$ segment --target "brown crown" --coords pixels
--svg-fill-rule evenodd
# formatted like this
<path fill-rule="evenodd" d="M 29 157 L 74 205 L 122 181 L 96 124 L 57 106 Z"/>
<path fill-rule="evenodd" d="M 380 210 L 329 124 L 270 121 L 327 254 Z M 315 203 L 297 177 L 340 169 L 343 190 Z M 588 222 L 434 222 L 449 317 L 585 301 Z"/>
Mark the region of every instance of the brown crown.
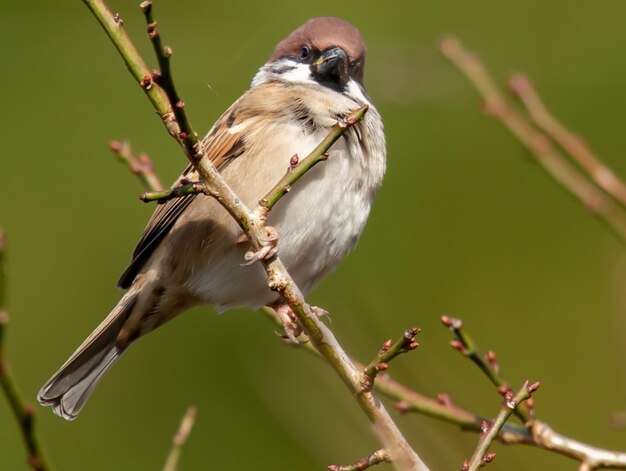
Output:
<path fill-rule="evenodd" d="M 364 59 L 366 50 L 364 41 L 358 29 L 349 23 L 336 17 L 317 17 L 309 20 L 294 31 L 286 38 L 278 44 L 268 62 L 272 62 L 287 56 L 297 56 L 305 45 L 321 51 L 334 47 L 341 47 L 347 55 L 350 62 Z"/>

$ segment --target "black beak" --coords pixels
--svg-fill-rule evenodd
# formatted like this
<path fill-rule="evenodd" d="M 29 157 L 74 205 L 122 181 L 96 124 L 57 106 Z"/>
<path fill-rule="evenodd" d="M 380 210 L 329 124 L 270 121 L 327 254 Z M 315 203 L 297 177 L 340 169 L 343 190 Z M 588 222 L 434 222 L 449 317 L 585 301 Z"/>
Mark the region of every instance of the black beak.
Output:
<path fill-rule="evenodd" d="M 313 71 L 321 80 L 328 80 L 339 84 L 343 86 L 349 81 L 348 64 L 348 59 L 344 51 L 339 47 L 334 47 L 323 52 L 319 58 L 310 65 Z"/>

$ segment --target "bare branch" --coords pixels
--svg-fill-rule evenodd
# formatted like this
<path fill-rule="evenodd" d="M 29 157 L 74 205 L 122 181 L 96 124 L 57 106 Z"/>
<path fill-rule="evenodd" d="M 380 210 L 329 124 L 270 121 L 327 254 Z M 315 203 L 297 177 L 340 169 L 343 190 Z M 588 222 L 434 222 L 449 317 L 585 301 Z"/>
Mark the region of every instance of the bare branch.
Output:
<path fill-rule="evenodd" d="M 387 370 L 389 362 L 399 355 L 416 349 L 419 345 L 415 340 L 416 335 L 420 332 L 420 328 L 414 327 L 403 333 L 402 337 L 392 344 L 391 340 L 387 340 L 381 348 L 376 358 L 363 370 L 361 384 L 363 391 L 367 391 L 372 389 L 376 376 L 381 372 Z"/>
<path fill-rule="evenodd" d="M 376 465 L 384 463 L 391 463 L 389 455 L 387 451 L 383 449 L 380 449 L 366 457 L 350 465 L 332 465 L 328 466 L 328 471 L 359 471 L 364 470 Z"/>
<path fill-rule="evenodd" d="M 486 354 L 482 355 L 477 346 L 468 332 L 464 327 L 462 320 L 443 315 L 441 319 L 443 325 L 452 331 L 456 338 L 450 342 L 451 346 L 473 362 L 478 366 L 496 388 L 499 394 L 504 395 L 511 392 L 511 387 L 502 377 L 499 373 L 499 367 L 496 360 L 496 356 L 494 352 L 490 351 Z M 514 413 L 525 423 L 531 419 L 530 410 L 526 410 L 522 408 L 516 408 Z"/>
<path fill-rule="evenodd" d="M 110 149 L 114 152 L 120 162 L 124 163 L 132 173 L 136 175 L 144 186 L 154 191 L 161 191 L 163 187 L 154 169 L 154 164 L 148 155 L 144 153 L 137 155 L 133 152 L 129 142 L 125 140 L 121 141 L 111 141 L 109 145 Z"/>
<path fill-rule="evenodd" d="M 622 243 L 626 243 L 626 211 L 585 176 L 557 149 L 549 138 L 534 127 L 525 116 L 518 111 L 507 99 L 485 67 L 475 55 L 465 50 L 460 41 L 453 37 L 446 37 L 440 43 L 440 50 L 472 84 L 485 101 L 485 109 L 488 114 L 498 119 L 529 151 L 539 165 L 558 183 L 577 199 L 613 231 Z"/>
<path fill-rule="evenodd" d="M 6 307 L 6 240 L 4 231 L 0 227 L 0 386 L 8 402 L 12 412 L 17 421 L 21 434 L 27 450 L 27 460 L 29 467 L 36 471 L 49 471 L 53 469 L 42 448 L 41 443 L 36 432 L 34 420 L 35 414 L 35 408 L 23 399 L 19 391 L 4 350 L 4 342 L 6 338 L 6 328 L 9 321 L 9 316 Z"/>
<path fill-rule="evenodd" d="M 145 192 L 139 196 L 140 200 L 147 203 L 156 201 L 159 205 L 173 199 L 194 194 L 208 193 L 208 189 L 203 183 L 197 182 L 186 182 L 166 190 Z"/>
<path fill-rule="evenodd" d="M 489 448 L 500 432 L 502 428 L 515 409 L 523 402 L 530 398 L 532 394 L 539 387 L 539 383 L 530 384 L 527 380 L 514 397 L 511 392 L 507 392 L 503 406 L 500 412 L 493 423 L 489 424 L 486 420 L 482 427 L 480 440 L 466 467 L 464 462 L 462 469 L 465 471 L 475 471 L 479 468 L 492 461 L 495 457 L 495 453 L 488 453 Z"/>
<path fill-rule="evenodd" d="M 607 166 L 601 160 L 588 146 L 583 139 L 564 126 L 547 108 L 530 80 L 524 74 L 515 74 L 509 81 L 510 89 L 519 97 L 535 124 L 559 144 L 599 187 L 609 194 L 624 207 L 626 207 L 626 184 Z"/>
<path fill-rule="evenodd" d="M 291 158 L 289 169 L 285 175 L 259 202 L 259 206 L 258 210 L 262 214 L 266 215 L 283 196 L 288 193 L 293 184 L 298 180 L 316 164 L 327 159 L 327 152 L 334 143 L 351 127 L 358 122 L 362 120 L 368 109 L 367 104 L 350 114 L 346 119 L 335 124 L 324 139 L 306 158 L 299 162 L 297 154 Z"/>
<path fill-rule="evenodd" d="M 119 14 L 113 14 L 103 0 L 82 0 L 92 12 L 103 28 L 122 57 L 129 71 L 148 97 L 171 136 L 177 137 L 179 133 L 179 128 L 169 104 L 167 96 L 162 88 L 153 84 L 152 73 L 128 36 L 123 26 L 123 21 Z"/>
<path fill-rule="evenodd" d="M 194 426 L 197 414 L 197 408 L 194 406 L 189 406 L 181 421 L 180 425 L 172 441 L 172 445 L 164 466 L 162 471 L 178 471 L 178 463 L 184 446 Z"/>

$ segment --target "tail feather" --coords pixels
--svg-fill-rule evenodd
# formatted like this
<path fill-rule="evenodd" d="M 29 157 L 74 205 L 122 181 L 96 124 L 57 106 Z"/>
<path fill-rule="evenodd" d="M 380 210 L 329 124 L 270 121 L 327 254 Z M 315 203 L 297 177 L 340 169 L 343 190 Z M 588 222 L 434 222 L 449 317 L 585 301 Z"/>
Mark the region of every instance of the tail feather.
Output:
<path fill-rule="evenodd" d="M 78 348 L 65 363 L 44 385 L 38 393 L 38 401 L 45 406 L 52 406 L 54 413 L 68 420 L 75 419 L 91 394 L 104 375 L 117 361 L 124 350 L 116 345 L 116 340 L 123 325 L 130 315 L 137 299 L 138 289 L 131 288 L 107 317 Z"/>

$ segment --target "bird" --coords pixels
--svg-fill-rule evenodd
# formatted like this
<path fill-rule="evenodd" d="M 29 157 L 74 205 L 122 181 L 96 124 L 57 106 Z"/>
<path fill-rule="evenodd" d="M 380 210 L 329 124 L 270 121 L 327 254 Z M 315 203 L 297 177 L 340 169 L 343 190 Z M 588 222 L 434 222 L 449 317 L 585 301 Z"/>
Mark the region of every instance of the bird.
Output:
<path fill-rule="evenodd" d="M 269 214 L 267 224 L 278 232 L 277 253 L 303 294 L 309 293 L 355 246 L 365 226 L 375 196 L 381 186 L 386 166 L 386 144 L 382 120 L 364 88 L 365 42 L 359 30 L 349 22 L 335 17 L 316 17 L 308 20 L 278 43 L 267 62 L 258 69 L 248 89 L 219 118 L 202 141 L 203 150 L 244 204 L 253 207 L 283 176 L 293 156 L 305 156 L 317 146 L 333 126 L 364 105 L 369 107 L 363 119 L 350 128 L 328 151 L 328 159 L 307 172 Z M 119 279 L 118 287 L 127 290 L 111 312 L 38 392 L 38 401 L 69 421 L 75 419 L 100 381 L 133 342 L 193 306 L 210 304 L 219 312 L 238 307 L 258 308 L 269 305 L 284 313 L 286 308 L 278 293 L 269 289 L 265 272 L 259 263 L 242 264 L 250 246 L 238 224 L 216 200 L 203 194 L 194 194 L 170 200 L 157 206 L 134 251 L 130 264 Z M 194 167 L 189 165 L 171 187 L 200 179 Z"/>

